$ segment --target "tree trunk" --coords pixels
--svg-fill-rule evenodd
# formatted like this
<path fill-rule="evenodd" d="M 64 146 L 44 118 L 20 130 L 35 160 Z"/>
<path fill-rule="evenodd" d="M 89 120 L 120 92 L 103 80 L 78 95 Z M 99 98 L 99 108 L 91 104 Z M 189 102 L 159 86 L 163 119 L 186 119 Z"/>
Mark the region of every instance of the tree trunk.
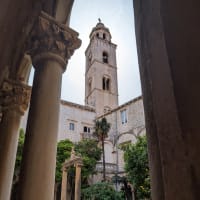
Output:
<path fill-rule="evenodd" d="M 105 172 L 105 156 L 104 143 L 104 139 L 102 140 L 102 144 L 103 158 L 103 181 L 107 180 L 106 179 Z"/>

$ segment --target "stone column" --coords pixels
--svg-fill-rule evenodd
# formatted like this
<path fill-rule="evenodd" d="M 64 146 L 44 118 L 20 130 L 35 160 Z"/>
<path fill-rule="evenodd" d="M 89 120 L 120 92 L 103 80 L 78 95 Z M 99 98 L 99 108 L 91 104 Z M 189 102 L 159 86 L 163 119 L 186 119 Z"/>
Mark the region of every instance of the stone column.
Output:
<path fill-rule="evenodd" d="M 67 198 L 67 181 L 68 181 L 67 177 L 68 179 L 67 175 L 68 177 L 67 168 L 63 167 L 62 171 L 63 169 L 62 178 L 61 193 L 61 200 L 66 200 Z"/>
<path fill-rule="evenodd" d="M 28 105 L 30 99 L 31 87 L 28 86 L 20 82 L 16 81 L 9 80 L 5 80 L 3 84 L 2 92 L 0 97 L 1 99 L 3 110 L 3 116 L 2 121 L 0 124 L 0 199 L 5 200 L 9 200 L 10 198 L 11 189 L 15 163 L 17 147 L 18 143 L 20 121 L 21 117 L 27 109 Z"/>
<path fill-rule="evenodd" d="M 75 164 L 76 168 L 75 185 L 75 200 L 80 200 L 81 194 L 81 171 L 82 163 L 80 162 L 81 163 L 77 163 Z"/>
<path fill-rule="evenodd" d="M 163 199 L 168 200 L 190 200 L 199 199 L 200 195 L 200 150 L 199 146 L 200 142 L 200 128 L 199 124 L 200 108 L 199 104 L 200 100 L 200 95 L 199 91 L 200 81 L 199 75 L 200 73 L 199 66 L 200 26 L 197 26 L 200 16 L 199 10 L 200 0 L 194 0 L 190 3 L 186 0 L 179 1 L 177 0 L 153 0 L 149 1 L 143 0 L 134 0 L 136 34 L 139 62 L 141 76 L 147 133 L 152 195 L 152 200 L 159 200 Z"/>
<path fill-rule="evenodd" d="M 29 45 L 29 49 L 28 53 L 31 55 L 35 71 L 29 115 L 27 125 L 26 135 L 23 158 L 22 167 L 20 177 L 20 185 L 19 200 L 52 200 L 54 195 L 55 170 L 56 164 L 56 155 L 57 139 L 59 114 L 60 98 L 62 74 L 66 67 L 68 60 L 73 53 L 75 49 L 79 47 L 81 42 L 77 37 L 79 34 L 63 24 L 58 23 L 55 19 L 43 12 L 42 12 L 38 18 L 32 33 Z"/>

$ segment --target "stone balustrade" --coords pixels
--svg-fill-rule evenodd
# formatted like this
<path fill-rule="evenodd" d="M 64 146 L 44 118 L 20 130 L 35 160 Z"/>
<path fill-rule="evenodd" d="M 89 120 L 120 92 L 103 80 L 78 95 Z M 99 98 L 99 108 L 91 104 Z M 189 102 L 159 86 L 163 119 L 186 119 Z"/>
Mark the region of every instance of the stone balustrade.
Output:
<path fill-rule="evenodd" d="M 106 173 L 115 173 L 117 168 L 117 165 L 112 163 L 106 163 L 105 167 L 106 169 Z M 97 162 L 96 169 L 97 172 L 102 172 L 103 170 L 103 163 L 101 162 Z"/>

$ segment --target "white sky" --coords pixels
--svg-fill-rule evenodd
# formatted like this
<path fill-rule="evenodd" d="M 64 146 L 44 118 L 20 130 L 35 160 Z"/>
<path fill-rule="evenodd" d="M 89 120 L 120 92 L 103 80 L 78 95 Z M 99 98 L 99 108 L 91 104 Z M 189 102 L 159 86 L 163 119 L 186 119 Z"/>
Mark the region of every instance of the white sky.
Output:
<path fill-rule="evenodd" d="M 85 55 L 84 53 L 89 43 L 89 35 L 92 29 L 98 22 L 98 18 L 102 18 L 101 19 L 105 26 L 109 28 L 112 36 L 112 42 L 117 44 L 117 56 L 118 80 L 119 104 L 122 104 L 140 95 L 141 95 L 140 82 L 136 49 L 135 38 L 134 21 L 132 0 L 75 0 L 72 11 L 70 23 L 70 27 L 79 33 L 79 37 L 82 41 L 81 47 L 76 51 L 69 61 L 67 69 L 63 76 L 62 87 L 62 91 L 61 98 L 65 100 L 75 102 L 75 103 L 84 104 L 85 86 L 85 81 L 84 77 L 85 73 Z"/>
<path fill-rule="evenodd" d="M 98 18 L 101 18 L 102 22 L 105 26 L 109 28 L 112 36 L 112 42 L 117 44 L 117 57 L 118 77 L 118 81 L 119 103 L 120 105 L 140 95 L 141 95 L 140 81 L 136 48 L 135 39 L 134 21 L 132 0 L 75 0 L 72 11 L 70 23 L 70 27 L 79 33 L 79 37 L 82 41 L 81 47 L 77 50 L 71 58 L 68 63 L 67 69 L 63 75 L 61 97 L 62 99 L 80 104 L 84 104 L 85 86 L 85 55 L 84 53 L 89 43 L 89 35 L 92 29 L 98 22 Z M 31 82 L 32 76 L 29 82 Z M 33 75 L 33 72 L 30 74 Z"/>

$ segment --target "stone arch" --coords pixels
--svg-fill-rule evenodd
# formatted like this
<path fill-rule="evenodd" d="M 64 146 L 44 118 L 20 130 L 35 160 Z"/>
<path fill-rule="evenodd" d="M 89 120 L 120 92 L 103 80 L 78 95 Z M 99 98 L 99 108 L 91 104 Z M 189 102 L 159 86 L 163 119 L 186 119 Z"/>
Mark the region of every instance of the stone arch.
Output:
<path fill-rule="evenodd" d="M 109 75 L 105 75 L 104 73 L 102 80 L 102 89 L 108 91 L 110 91 L 111 87 L 111 77 Z"/>
<path fill-rule="evenodd" d="M 105 159 L 106 163 L 114 163 L 115 159 L 114 161 L 114 155 L 112 154 L 113 150 L 113 146 L 112 142 L 106 140 L 104 141 L 105 151 Z"/>
<path fill-rule="evenodd" d="M 103 51 L 102 54 L 102 59 L 103 63 L 109 63 L 109 54 L 105 51 Z"/>
<path fill-rule="evenodd" d="M 199 0 L 195 0 L 191 3 L 185 0 L 181 1 L 173 0 L 166 1 L 156 0 L 151 1 L 139 0 L 134 0 L 135 18 L 136 32 L 139 56 L 139 61 L 141 68 L 141 78 L 143 83 L 143 87 L 145 111 L 147 121 L 149 145 L 152 185 L 153 199 L 194 199 L 199 196 L 198 183 L 200 179 L 199 172 L 199 122 L 198 118 L 199 114 L 199 106 L 200 96 L 198 92 L 199 86 L 199 75 L 197 67 L 199 63 L 199 28 L 196 24 L 199 18 Z M 33 0 L 27 3 L 21 1 L 17 4 L 24 12 L 17 25 L 13 27 L 13 20 L 2 20 L 1 25 L 5 26 L 5 31 L 1 33 L 1 38 L 2 46 L 9 46 L 11 50 L 7 52 L 7 56 L 1 59 L 1 65 L 4 69 L 5 64 L 10 63 L 10 58 L 14 59 L 19 61 L 23 51 L 22 47 L 25 40 L 29 34 L 28 30 L 32 27 L 34 20 L 30 20 L 33 16 L 35 19 L 42 8 L 51 15 L 57 11 L 52 11 L 54 6 L 53 1 L 48 1 L 34 2 Z M 18 10 L 14 5 L 10 12 L 10 18 L 14 18 L 18 14 Z M 4 0 L 2 9 L 7 10 L 11 1 L 8 3 Z M 17 47 L 21 49 L 19 53 L 13 54 L 13 50 Z M 70 15 L 70 6 L 67 6 L 67 15 Z M 19 41 L 15 43 L 11 38 L 19 38 Z M 26 17 L 31 24 L 25 25 Z M 161 85 L 165 85 L 165 89 L 163 93 Z M 13 70 L 16 66 L 12 65 L 9 69 Z M 63 1 L 55 1 L 59 3 L 63 6 Z M 64 1 L 72 5 L 73 1 Z M 174 181 L 174 175 L 176 175 L 176 181 Z M 12 72 L 14 78 L 16 74 Z M 22 33 L 23 26 L 25 31 Z M 1 77 L 5 75 L 0 73 Z M 175 145 L 176 151 L 173 150 Z"/>
<path fill-rule="evenodd" d="M 106 33 L 103 33 L 103 39 L 106 39 Z"/>

